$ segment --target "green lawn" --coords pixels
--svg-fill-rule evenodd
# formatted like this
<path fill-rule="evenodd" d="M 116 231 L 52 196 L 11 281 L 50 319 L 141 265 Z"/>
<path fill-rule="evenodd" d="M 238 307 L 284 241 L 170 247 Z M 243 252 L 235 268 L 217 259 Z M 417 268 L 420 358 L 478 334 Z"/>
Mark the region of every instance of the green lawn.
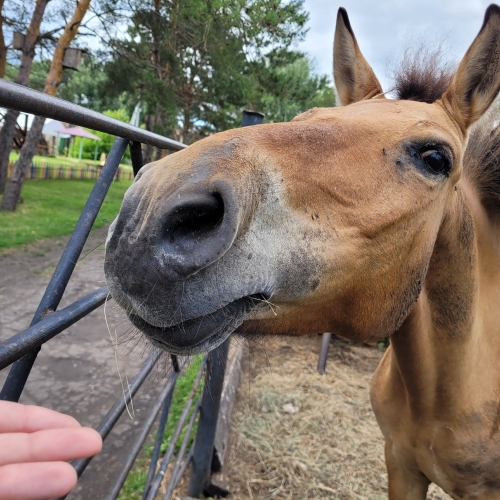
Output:
<path fill-rule="evenodd" d="M 19 204 L 15 212 L 0 212 L 0 249 L 31 242 L 38 239 L 65 235 L 71 233 L 95 181 L 91 180 L 34 180 L 26 182 L 23 188 L 22 195 L 24 202 Z M 115 181 L 112 185 L 97 218 L 94 227 L 99 227 L 113 220 L 118 213 L 126 189 L 131 185 L 131 181 Z"/>

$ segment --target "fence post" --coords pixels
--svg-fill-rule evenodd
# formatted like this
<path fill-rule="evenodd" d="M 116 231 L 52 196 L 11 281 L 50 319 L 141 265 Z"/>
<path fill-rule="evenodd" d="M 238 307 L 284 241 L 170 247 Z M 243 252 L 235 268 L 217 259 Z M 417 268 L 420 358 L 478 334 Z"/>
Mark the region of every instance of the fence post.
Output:
<path fill-rule="evenodd" d="M 325 373 L 328 353 L 331 339 L 331 333 L 325 332 L 322 336 L 322 342 L 319 356 L 317 369 L 319 374 L 323 375 Z"/>
<path fill-rule="evenodd" d="M 208 485 L 210 481 L 216 429 L 224 378 L 225 369 L 227 360 L 230 340 L 228 338 L 224 343 L 208 354 L 205 383 L 202 396 L 198 426 L 195 442 L 194 452 L 188 491 L 188 496 L 197 497 L 201 494 Z"/>
<path fill-rule="evenodd" d="M 243 127 L 262 124 L 265 115 L 263 113 L 251 110 L 244 110 L 243 113 L 241 126 Z"/>

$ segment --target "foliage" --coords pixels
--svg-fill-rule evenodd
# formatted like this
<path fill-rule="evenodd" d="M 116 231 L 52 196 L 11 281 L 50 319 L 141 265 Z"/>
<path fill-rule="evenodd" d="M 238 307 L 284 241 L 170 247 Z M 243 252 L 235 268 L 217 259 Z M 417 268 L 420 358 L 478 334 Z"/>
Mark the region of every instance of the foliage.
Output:
<path fill-rule="evenodd" d="M 332 86 L 326 76 L 319 76 L 312 74 L 311 63 L 302 53 L 288 53 L 289 63 L 275 60 L 280 58 L 273 53 L 262 63 L 265 67 L 259 74 L 259 88 L 257 92 L 257 104 L 255 108 L 264 113 L 267 122 L 279 122 L 288 121 L 298 114 L 314 107 L 335 107 L 335 97 Z"/>
<path fill-rule="evenodd" d="M 103 71 L 103 63 L 92 54 L 88 53 L 84 55 L 80 68 L 76 71 L 67 70 L 64 74 L 58 92 L 58 97 L 83 106 L 87 108 L 102 112 L 104 110 L 119 110 L 123 109 L 123 103 L 117 98 L 110 98 L 103 93 L 102 88 L 106 80 L 106 76 Z M 118 116 L 113 117 L 125 121 L 130 120 L 123 118 L 129 114 L 128 110 L 123 112 Z"/>
<path fill-rule="evenodd" d="M 132 8 L 126 37 L 115 37 L 110 41 L 113 52 L 106 64 L 107 81 L 104 88 L 108 96 L 127 95 L 129 101 L 141 100 L 146 110 L 146 128 L 188 142 L 206 134 L 240 124 L 242 109 L 259 103 L 259 73 L 266 68 L 267 54 L 278 47 L 285 53 L 293 42 L 303 39 L 308 14 L 303 10 L 302 0 L 292 0 L 286 3 L 279 0 L 195 0 L 188 2 L 165 0 L 134 0 L 126 4 Z M 273 91 L 267 85 L 266 90 Z"/>
<path fill-rule="evenodd" d="M 93 181 L 79 180 L 45 180 L 41 181 L 26 181 L 24 186 L 23 193 L 24 202 L 19 204 L 17 211 L 13 212 L 0 212 L 0 249 L 31 242 L 37 239 L 64 235 L 71 233 L 78 219 L 94 183 Z M 116 181 L 112 185 L 96 220 L 94 227 L 99 227 L 115 218 L 118 213 L 125 191 L 130 185 L 131 181 Z"/>

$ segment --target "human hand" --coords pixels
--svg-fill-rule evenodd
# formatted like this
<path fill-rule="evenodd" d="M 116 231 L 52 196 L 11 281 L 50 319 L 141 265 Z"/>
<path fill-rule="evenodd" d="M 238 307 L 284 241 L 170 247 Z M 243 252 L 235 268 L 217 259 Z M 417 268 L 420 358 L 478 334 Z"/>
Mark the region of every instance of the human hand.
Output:
<path fill-rule="evenodd" d="M 30 406 L 0 400 L 0 500 L 43 500 L 64 495 L 73 489 L 77 481 L 76 471 L 67 461 L 77 458 L 89 457 L 101 451 L 102 439 L 95 430 L 82 427 L 74 418 L 42 407 Z"/>

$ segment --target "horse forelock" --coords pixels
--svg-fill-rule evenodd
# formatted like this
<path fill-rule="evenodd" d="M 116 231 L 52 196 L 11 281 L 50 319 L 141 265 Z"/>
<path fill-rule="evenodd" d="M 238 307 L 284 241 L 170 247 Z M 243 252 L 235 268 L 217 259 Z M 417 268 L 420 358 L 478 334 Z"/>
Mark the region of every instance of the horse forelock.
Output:
<path fill-rule="evenodd" d="M 441 98 L 441 97 L 450 84 L 456 69 L 456 64 L 446 60 L 441 46 L 433 47 L 428 47 L 421 43 L 414 47 L 408 48 L 405 50 L 399 64 L 392 72 L 394 83 L 393 92 L 397 100 L 411 100 L 428 103 L 432 103 Z"/>

